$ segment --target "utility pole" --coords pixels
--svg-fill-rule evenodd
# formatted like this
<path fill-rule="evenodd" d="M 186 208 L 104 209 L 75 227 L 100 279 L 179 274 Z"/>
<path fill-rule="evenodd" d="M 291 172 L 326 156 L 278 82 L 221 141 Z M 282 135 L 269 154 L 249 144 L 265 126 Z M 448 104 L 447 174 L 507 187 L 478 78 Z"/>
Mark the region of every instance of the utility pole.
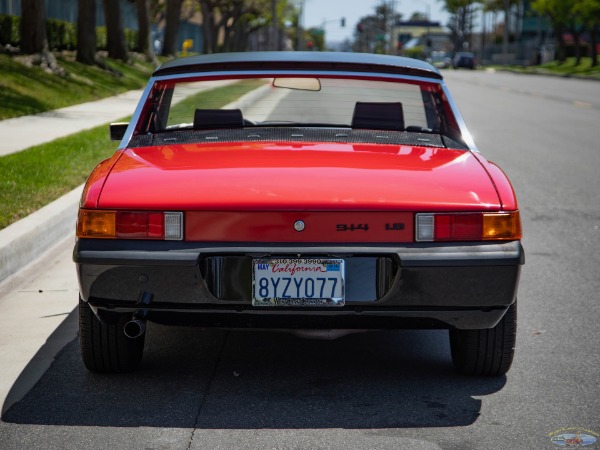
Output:
<path fill-rule="evenodd" d="M 296 50 L 299 51 L 304 50 L 304 41 L 303 37 L 304 31 L 303 17 L 304 11 L 304 0 L 299 0 L 298 13 L 297 21 L 296 36 Z"/>
<path fill-rule="evenodd" d="M 510 15 L 510 0 L 504 0 L 504 10 L 505 20 L 503 36 L 503 65 L 508 65 L 508 45 L 509 37 Z"/>
<path fill-rule="evenodd" d="M 270 44 L 269 46 L 270 50 L 279 50 L 278 41 L 277 13 L 277 0 L 272 0 L 271 2 L 272 22 L 270 32 Z"/>
<path fill-rule="evenodd" d="M 395 0 L 390 0 L 389 4 L 390 16 L 388 21 L 389 23 L 389 31 L 390 35 L 389 42 L 389 49 L 388 54 L 396 54 L 396 44 L 397 46 L 395 34 L 396 22 L 395 18 L 396 2 Z"/>

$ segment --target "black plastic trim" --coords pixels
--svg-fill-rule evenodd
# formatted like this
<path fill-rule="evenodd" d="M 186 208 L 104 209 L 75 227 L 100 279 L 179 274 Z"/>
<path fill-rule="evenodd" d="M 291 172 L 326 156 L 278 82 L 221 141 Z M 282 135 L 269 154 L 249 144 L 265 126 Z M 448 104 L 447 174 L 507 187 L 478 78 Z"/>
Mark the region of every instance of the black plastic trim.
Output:
<path fill-rule="evenodd" d="M 328 243 L 297 244 L 243 243 L 221 243 L 154 241 L 79 239 L 74 247 L 73 261 L 80 264 L 133 265 L 153 265 L 190 266 L 196 265 L 201 255 L 214 254 L 231 254 L 261 256 L 295 254 L 325 254 L 334 256 L 355 255 L 398 255 L 400 267 L 449 266 L 453 267 L 479 265 L 493 266 L 502 265 L 522 265 L 525 261 L 524 252 L 520 241 L 477 243 L 417 243 L 390 245 L 356 244 L 332 245 Z"/>

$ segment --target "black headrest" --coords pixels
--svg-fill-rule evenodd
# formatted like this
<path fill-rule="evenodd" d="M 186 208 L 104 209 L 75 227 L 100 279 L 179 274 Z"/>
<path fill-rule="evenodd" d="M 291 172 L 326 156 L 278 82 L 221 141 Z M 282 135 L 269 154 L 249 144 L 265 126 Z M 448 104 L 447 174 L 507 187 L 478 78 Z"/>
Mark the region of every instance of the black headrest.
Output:
<path fill-rule="evenodd" d="M 395 130 L 399 131 L 404 130 L 404 120 L 402 103 L 398 102 L 356 102 L 352 120 L 352 128 L 376 129 L 383 130 Z"/>
<path fill-rule="evenodd" d="M 244 123 L 242 113 L 240 109 L 196 109 L 194 117 L 194 129 L 234 128 L 240 128 L 244 126 Z"/>

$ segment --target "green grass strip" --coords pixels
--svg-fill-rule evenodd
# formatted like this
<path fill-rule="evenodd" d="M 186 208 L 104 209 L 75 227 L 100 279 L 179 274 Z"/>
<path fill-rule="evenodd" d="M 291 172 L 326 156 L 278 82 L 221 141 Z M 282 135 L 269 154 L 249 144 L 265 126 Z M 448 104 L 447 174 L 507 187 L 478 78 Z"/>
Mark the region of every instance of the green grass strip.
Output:
<path fill-rule="evenodd" d="M 499 70 L 508 69 L 512 71 L 523 73 L 539 74 L 558 75 L 567 77 L 572 76 L 593 79 L 600 79 L 600 65 L 592 68 L 592 59 L 588 57 L 582 57 L 580 64 L 576 64 L 576 58 L 572 57 L 568 58 L 563 64 L 557 61 L 553 61 L 539 66 L 529 66 L 525 67 L 521 66 L 505 66 L 507 67 L 498 66 Z"/>
<path fill-rule="evenodd" d="M 43 112 L 68 106 L 109 97 L 129 90 L 138 89 L 146 85 L 148 79 L 154 68 L 153 64 L 137 61 L 130 65 L 117 61 L 106 59 L 105 63 L 116 72 L 110 72 L 95 66 L 84 65 L 62 57 L 58 58 L 60 64 L 69 74 L 65 77 L 47 73 L 38 67 L 28 67 L 8 55 L 0 55 L 0 120 Z"/>
<path fill-rule="evenodd" d="M 109 157 L 115 150 L 117 143 L 110 140 L 107 125 L 99 127 L 31 148 L 22 152 L 11 154 L 0 158 L 0 229 L 28 215 L 70 191 L 84 182 L 91 171 L 100 161 Z"/>
<path fill-rule="evenodd" d="M 84 183 L 92 170 L 99 162 L 111 156 L 119 144 L 110 140 L 108 125 L 103 125 L 93 129 L 75 134 L 16 153 L 0 157 L 0 229 L 28 215 Z M 260 80 L 244 81 L 235 84 L 202 92 L 179 103 L 188 102 L 188 106 L 209 104 L 214 108 L 222 107 L 264 83 Z"/>

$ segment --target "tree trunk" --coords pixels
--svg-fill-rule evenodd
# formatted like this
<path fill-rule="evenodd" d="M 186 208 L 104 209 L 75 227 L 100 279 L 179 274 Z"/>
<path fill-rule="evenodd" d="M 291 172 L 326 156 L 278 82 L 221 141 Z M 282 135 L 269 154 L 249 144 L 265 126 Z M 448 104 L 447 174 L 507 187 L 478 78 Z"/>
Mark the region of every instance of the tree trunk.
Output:
<path fill-rule="evenodd" d="M 111 58 L 128 62 L 128 53 L 123 26 L 122 24 L 121 15 L 119 4 L 119 0 L 103 0 L 104 11 L 106 26 L 107 44 L 108 56 Z"/>
<path fill-rule="evenodd" d="M 201 2 L 202 20 L 202 26 L 204 42 L 204 53 L 206 54 L 213 53 L 215 45 L 217 38 L 215 31 L 214 31 L 216 27 L 214 22 L 215 22 L 213 7 L 209 2 L 203 1 Z"/>
<path fill-rule="evenodd" d="M 557 53 L 557 59 L 560 63 L 564 63 L 566 60 L 566 48 L 563 33 L 564 35 L 564 29 L 562 24 L 556 24 L 554 31 L 556 36 L 555 37 L 557 41 L 558 46 Z"/>
<path fill-rule="evenodd" d="M 177 53 L 177 42 L 180 17 L 182 0 L 167 0 L 166 17 L 166 23 L 165 27 L 163 48 L 162 52 L 163 56 L 175 56 Z"/>
<path fill-rule="evenodd" d="M 503 52 L 502 50 L 503 56 L 503 64 L 508 66 L 509 60 L 508 62 L 509 56 L 508 57 L 509 49 L 508 51 L 509 44 L 510 22 L 510 0 L 504 0 L 504 18 L 505 20 L 503 34 Z"/>
<path fill-rule="evenodd" d="M 591 55 L 592 61 L 592 67 L 597 67 L 598 65 L 598 57 L 597 46 L 598 40 L 597 25 L 593 23 L 590 32 Z"/>
<path fill-rule="evenodd" d="M 46 28 L 46 19 L 44 6 L 44 2 L 39 0 L 21 0 L 21 24 L 20 28 L 21 40 L 21 52 L 25 54 L 36 55 L 32 59 L 32 63 L 38 65 L 47 72 L 62 76 L 66 76 L 66 72 L 58 63 L 56 59 L 49 49 Z"/>
<path fill-rule="evenodd" d="M 21 24 L 20 28 L 21 40 L 21 52 L 25 54 L 45 53 L 49 52 L 48 45 L 46 26 L 45 5 L 43 1 L 37 0 L 21 0 Z"/>
<path fill-rule="evenodd" d="M 149 12 L 150 8 L 150 4 L 149 0 L 136 0 L 136 5 L 138 24 L 138 38 L 137 47 L 139 52 L 144 54 L 148 62 L 157 62 L 153 46 L 151 42 L 150 17 Z"/>
<path fill-rule="evenodd" d="M 573 38 L 574 45 L 574 49 L 576 60 L 575 65 L 578 66 L 581 62 L 582 55 L 581 54 L 581 46 L 580 31 L 576 30 L 576 25 L 571 29 L 571 33 Z"/>
<path fill-rule="evenodd" d="M 96 29 L 96 0 L 78 0 L 77 35 L 77 50 L 76 57 L 77 61 L 85 64 L 92 65 L 96 63 L 97 42 Z"/>

